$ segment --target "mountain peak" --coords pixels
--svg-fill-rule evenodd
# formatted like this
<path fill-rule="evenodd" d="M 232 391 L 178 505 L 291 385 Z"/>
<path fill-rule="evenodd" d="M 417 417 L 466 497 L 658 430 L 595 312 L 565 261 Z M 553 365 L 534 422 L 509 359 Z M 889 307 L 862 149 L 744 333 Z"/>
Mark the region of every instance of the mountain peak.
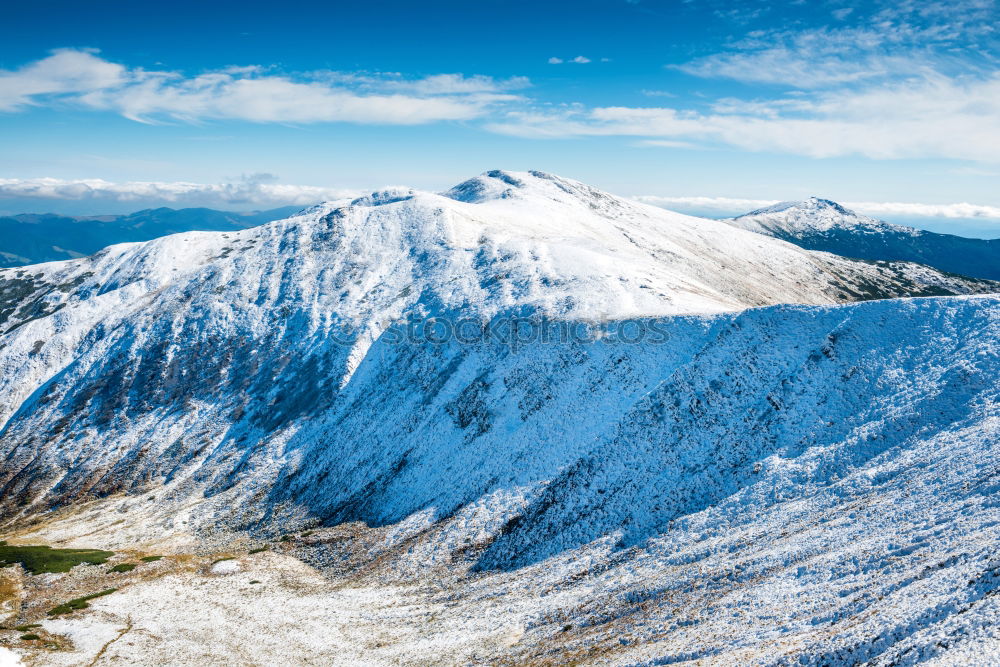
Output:
<path fill-rule="evenodd" d="M 417 192 L 414 189 L 406 187 L 388 187 L 356 198 L 351 201 L 349 205 L 356 206 L 379 206 L 408 200 L 413 198 Z"/>
<path fill-rule="evenodd" d="M 533 170 L 524 172 L 500 170 L 491 170 L 461 183 L 441 194 L 447 198 L 465 203 L 483 205 L 497 212 L 505 210 L 508 215 L 515 213 L 524 224 L 530 219 L 540 228 L 551 228 L 551 218 L 562 216 L 555 211 L 576 212 L 572 217 L 578 222 L 585 219 L 596 220 L 591 216 L 596 215 L 605 221 L 638 214 L 643 205 L 617 197 L 581 182 L 541 171 Z"/>
<path fill-rule="evenodd" d="M 787 240 L 813 234 L 826 234 L 836 230 L 857 232 L 867 234 L 883 234 L 890 231 L 912 235 L 918 233 L 915 229 L 891 224 L 871 217 L 859 214 L 833 201 L 813 196 L 803 200 L 781 202 L 771 206 L 755 210 L 729 220 L 729 223 L 747 230 L 778 237 Z"/>
<path fill-rule="evenodd" d="M 831 211 L 844 216 L 858 217 L 856 213 L 831 200 L 813 196 L 803 200 L 784 201 L 770 206 L 755 210 L 737 217 L 739 218 L 774 213 L 778 213 L 791 210 L 808 211 L 812 212 L 819 211 Z"/>
<path fill-rule="evenodd" d="M 562 182 L 567 184 L 571 182 L 553 175 L 539 171 L 518 172 L 502 170 L 490 170 L 457 185 L 442 194 L 449 198 L 468 203 L 480 203 L 487 201 L 511 198 L 545 186 L 543 182 Z"/>

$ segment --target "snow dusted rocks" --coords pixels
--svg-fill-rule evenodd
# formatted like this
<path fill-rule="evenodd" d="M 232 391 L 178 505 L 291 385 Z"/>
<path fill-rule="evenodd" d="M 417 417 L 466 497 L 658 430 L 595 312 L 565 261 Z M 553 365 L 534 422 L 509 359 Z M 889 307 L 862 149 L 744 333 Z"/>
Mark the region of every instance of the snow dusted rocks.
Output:
<path fill-rule="evenodd" d="M 215 562 L 210 569 L 210 573 L 214 575 L 222 575 L 220 576 L 236 574 L 242 570 L 240 563 L 234 559 L 226 559 Z"/>
<path fill-rule="evenodd" d="M 147 525 L 178 527 L 153 511 L 183 505 L 186 531 L 244 530 L 266 539 L 302 526 L 328 526 L 299 546 L 302 559 L 346 577 L 360 570 L 403 581 L 446 572 L 460 601 L 511 600 L 494 608 L 509 656 L 540 660 L 545 645 L 595 661 L 853 661 L 941 653 L 940 633 L 963 634 L 948 646 L 987 641 L 996 570 L 989 545 L 996 540 L 1000 354 L 1000 296 L 878 299 L 997 291 L 997 285 L 906 263 L 866 263 L 802 249 L 774 238 L 644 206 L 545 173 L 489 172 L 440 195 L 398 188 L 316 207 L 290 219 L 236 233 L 194 233 L 111 247 L 90 258 L 0 272 L 0 399 L 0 511 L 13 520 L 91 497 L 158 489 Z"/>

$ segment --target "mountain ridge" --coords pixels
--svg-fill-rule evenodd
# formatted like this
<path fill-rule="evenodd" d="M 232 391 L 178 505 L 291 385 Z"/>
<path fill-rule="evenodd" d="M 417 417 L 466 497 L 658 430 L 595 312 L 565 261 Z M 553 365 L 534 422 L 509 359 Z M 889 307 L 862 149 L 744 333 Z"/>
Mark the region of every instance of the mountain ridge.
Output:
<path fill-rule="evenodd" d="M 725 220 L 733 226 L 790 242 L 803 248 L 874 261 L 907 261 L 925 264 L 944 271 L 986 279 L 1000 279 L 1000 239 L 976 239 L 921 230 L 858 214 L 832 201 L 813 197 L 806 200 L 784 202 Z"/>
<path fill-rule="evenodd" d="M 81 525 L 105 522 L 114 547 L 128 549 L 130 536 L 211 544 L 221 535 L 266 542 L 295 531 L 294 554 L 340 582 L 410 586 L 455 603 L 444 614 L 477 613 L 498 599 L 495 623 L 518 622 L 520 640 L 492 645 L 484 655 L 519 663 L 550 659 L 552 644 L 635 663 L 697 659 L 815 664 L 946 654 L 938 635 L 960 627 L 953 645 L 973 652 L 1000 585 L 993 554 L 998 532 L 995 471 L 1000 423 L 1000 297 L 995 283 L 948 276 L 922 265 L 869 263 L 806 250 L 767 236 L 630 202 L 574 181 L 536 172 L 487 172 L 441 194 L 394 188 L 316 206 L 290 218 L 235 232 L 192 232 L 109 247 L 89 257 L 0 271 L 0 511 L 6 528 L 34 525 L 93 500 Z M 575 327 L 578 335 L 545 337 L 545 324 Z M 906 297 L 951 290 L 951 296 Z M 527 321 L 527 329 L 494 326 Z"/>

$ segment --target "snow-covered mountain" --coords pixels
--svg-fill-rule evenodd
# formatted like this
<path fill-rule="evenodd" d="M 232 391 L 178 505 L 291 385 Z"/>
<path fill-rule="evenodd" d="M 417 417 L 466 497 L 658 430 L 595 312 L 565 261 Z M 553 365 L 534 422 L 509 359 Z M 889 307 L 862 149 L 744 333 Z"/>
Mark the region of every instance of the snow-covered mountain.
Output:
<path fill-rule="evenodd" d="M 727 220 L 732 225 L 793 243 L 805 249 L 836 253 L 843 256 L 872 260 L 918 262 L 945 271 L 992 280 L 1000 279 L 1000 239 L 977 239 L 937 233 L 889 223 L 853 212 L 832 201 L 812 197 L 802 201 L 784 202 Z"/>
<path fill-rule="evenodd" d="M 942 274 L 923 265 L 856 261 L 800 248 L 766 236 L 638 204 L 547 173 L 496 172 L 469 180 L 440 195 L 399 188 L 321 205 L 291 218 L 235 233 L 190 233 L 108 248 L 89 258 L 0 271 L 0 509 L 7 520 L 31 518 L 52 507 L 126 491 L 146 532 L 235 530 L 273 537 L 298 526 L 326 525 L 301 556 L 332 572 L 362 570 L 407 580 L 444 567 L 467 600 L 504 600 L 497 614 L 523 624 L 526 639 L 492 648 L 514 662 L 540 661 L 552 645 L 620 663 L 696 659 L 835 662 L 942 652 L 939 636 L 963 628 L 952 644 L 967 649 L 982 639 L 999 583 L 993 552 L 1000 517 L 994 464 L 1000 443 L 1000 296 L 960 296 L 999 291 L 996 283 Z"/>

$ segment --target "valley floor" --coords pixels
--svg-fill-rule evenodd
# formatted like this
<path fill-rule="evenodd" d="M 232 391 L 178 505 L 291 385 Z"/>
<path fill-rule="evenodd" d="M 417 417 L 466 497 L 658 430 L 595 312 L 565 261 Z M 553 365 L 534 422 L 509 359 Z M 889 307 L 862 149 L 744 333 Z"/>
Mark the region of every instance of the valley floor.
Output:
<path fill-rule="evenodd" d="M 887 464 L 878 473 L 895 483 L 847 498 L 843 489 L 780 503 L 745 523 L 714 531 L 726 509 L 715 507 L 673 532 L 639 547 L 621 548 L 604 539 L 514 571 L 470 572 L 474 556 L 427 557 L 453 527 L 441 521 L 386 549 L 393 526 L 379 529 L 352 525 L 301 531 L 268 542 L 252 541 L 242 534 L 206 535 L 192 531 L 155 529 L 161 513 L 185 517 L 185 507 L 159 507 L 151 494 L 93 501 L 5 535 L 9 543 L 102 548 L 117 552 L 105 565 L 79 565 L 66 574 L 27 575 L 18 566 L 0 570 L 4 580 L 0 662 L 19 656 L 23 665 L 211 665 L 702 664 L 706 665 L 761 664 L 995 664 L 999 662 L 1000 570 L 994 547 L 1000 540 L 1000 517 L 990 496 L 972 493 L 964 503 L 943 503 L 917 493 L 923 476 L 938 474 L 923 464 L 907 471 Z M 115 592 L 90 601 L 88 608 L 53 618 L 45 612 L 55 605 L 113 587 Z M 977 480 L 952 459 L 951 473 L 936 484 L 975 487 Z M 111 573 L 108 569 L 121 562 L 138 564 L 130 573 Z M 36 640 L 24 640 L 14 625 L 32 625 Z"/>
<path fill-rule="evenodd" d="M 124 526 L 117 509 L 119 499 L 90 504 L 87 511 L 75 511 L 9 538 L 12 543 L 49 544 L 62 548 L 95 543 L 112 544 L 117 554 L 105 565 L 79 565 L 68 574 L 26 574 L 18 567 L 0 571 L 10 584 L 4 610 L 9 616 L 0 640 L 29 665 L 314 665 L 451 664 L 497 658 L 524 633 L 515 620 L 446 602 L 438 584 L 392 584 L 329 576 L 292 555 L 308 547 L 301 535 L 263 546 L 250 545 L 234 535 L 209 545 L 182 531 L 131 545 L 134 514 L 125 516 Z M 60 602 L 113 586 L 116 592 L 92 601 L 88 609 L 53 618 L 45 612 Z M 38 640 L 20 640 L 15 624 L 41 626 L 25 629 L 40 636 Z M 139 563 L 132 572 L 115 574 L 108 571 L 117 562 Z M 163 554 L 161 560 L 141 562 L 141 558 Z"/>

